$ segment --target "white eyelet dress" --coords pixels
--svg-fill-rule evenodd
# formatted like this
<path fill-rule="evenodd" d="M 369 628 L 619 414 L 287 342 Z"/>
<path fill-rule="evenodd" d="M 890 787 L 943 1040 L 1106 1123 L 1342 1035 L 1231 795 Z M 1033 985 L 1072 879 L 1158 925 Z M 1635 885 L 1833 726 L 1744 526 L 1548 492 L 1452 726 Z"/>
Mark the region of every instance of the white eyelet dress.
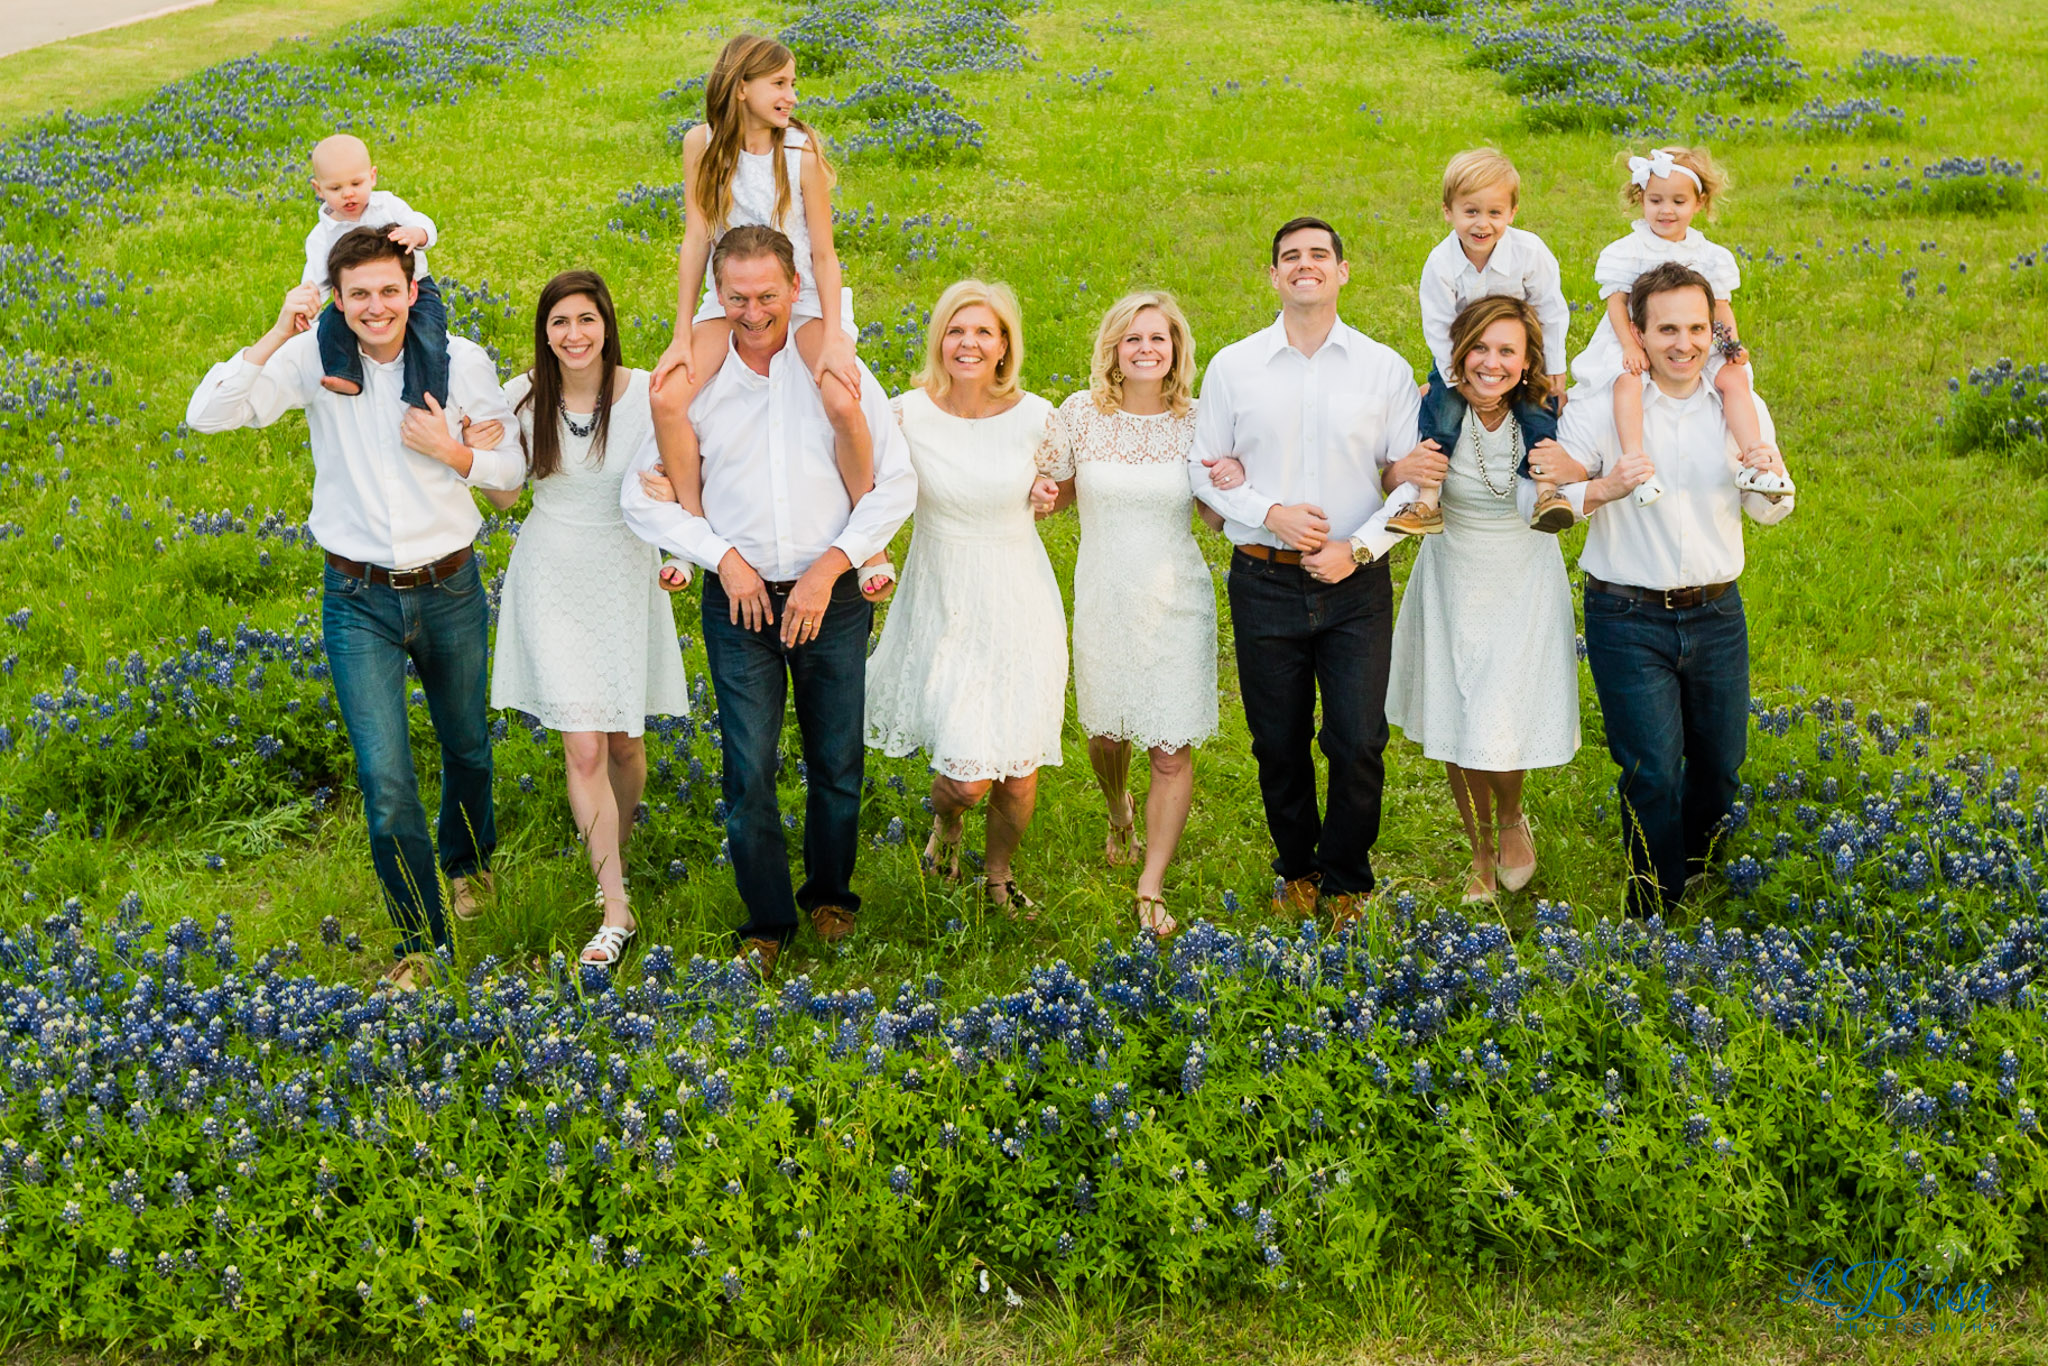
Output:
<path fill-rule="evenodd" d="M 920 388 L 894 400 L 918 482 L 912 537 L 897 589 L 867 667 L 865 723 L 867 745 L 898 757 L 922 748 L 935 772 L 962 782 L 1019 777 L 1060 761 L 1068 662 L 1064 604 L 1028 502 L 1038 473 L 1036 459 L 1053 407 L 1031 393 L 1005 413 L 972 421 L 947 414 Z"/>
<path fill-rule="evenodd" d="M 559 471 L 534 483 L 532 510 L 519 529 L 502 590 L 491 686 L 491 706 L 529 712 L 550 730 L 642 734 L 648 715 L 686 715 L 688 708 L 686 677 L 669 596 L 657 584 L 661 553 L 626 527 L 620 508 L 620 485 L 636 456 L 653 438 L 646 371 L 631 371 L 627 390 L 613 405 L 602 464 L 589 463 L 591 439 L 562 430 Z M 515 407 L 527 394 L 531 380 L 521 374 L 504 387 Z M 529 406 L 518 413 L 529 442 L 534 421 L 561 421 L 556 414 L 535 414 Z"/>
<path fill-rule="evenodd" d="M 1573 605 L 1558 539 L 1528 527 L 1517 513 L 1513 489 L 1522 440 L 1511 417 L 1490 433 L 1469 414 L 1453 451 L 1442 495 L 1443 533 L 1424 538 L 1403 592 L 1393 636 L 1386 716 L 1432 759 L 1480 770 L 1511 771 L 1563 765 L 1579 748 L 1579 698 Z"/>
<path fill-rule="evenodd" d="M 813 268 L 812 251 L 802 189 L 804 150 L 810 142 L 802 130 L 792 127 L 784 130 L 783 156 L 790 184 L 788 217 L 779 223 L 775 220 L 776 194 L 773 154 L 740 152 L 732 183 L 732 208 L 724 230 L 743 225 L 776 227 L 791 239 L 801 288 L 791 316 L 798 323 L 823 316 Z M 704 294 L 692 323 L 725 318 L 724 309 L 717 296 L 716 282 L 707 259 Z M 852 336 L 859 335 L 853 320 L 851 288 L 841 287 L 841 326 Z"/>
<path fill-rule="evenodd" d="M 1085 390 L 1063 401 L 1048 432 L 1039 467 L 1052 479 L 1074 479 L 1082 535 L 1074 572 L 1073 659 L 1078 719 L 1086 734 L 1128 741 L 1137 748 L 1178 750 L 1208 739 L 1217 731 L 1217 608 L 1214 582 L 1192 531 L 1187 455 L 1194 433 L 1194 415 L 1104 413 Z"/>

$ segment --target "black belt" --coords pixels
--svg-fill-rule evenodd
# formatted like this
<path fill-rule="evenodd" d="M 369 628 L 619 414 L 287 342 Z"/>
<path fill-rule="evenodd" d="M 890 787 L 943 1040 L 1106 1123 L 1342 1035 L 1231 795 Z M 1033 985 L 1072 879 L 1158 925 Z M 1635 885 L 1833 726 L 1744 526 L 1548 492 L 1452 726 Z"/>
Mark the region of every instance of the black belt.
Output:
<path fill-rule="evenodd" d="M 1735 586 L 1734 580 L 1698 586 L 1667 589 L 1649 589 L 1635 586 L 1609 583 L 1588 572 L 1584 575 L 1587 590 L 1632 600 L 1651 603 L 1672 610 L 1694 608 L 1717 599 Z"/>
<path fill-rule="evenodd" d="M 399 571 L 355 561 L 329 551 L 325 552 L 326 563 L 343 574 L 378 585 L 399 589 L 408 589 L 431 585 L 451 577 L 469 564 L 473 554 L 472 546 L 465 546 L 439 560 L 409 570 Z"/>

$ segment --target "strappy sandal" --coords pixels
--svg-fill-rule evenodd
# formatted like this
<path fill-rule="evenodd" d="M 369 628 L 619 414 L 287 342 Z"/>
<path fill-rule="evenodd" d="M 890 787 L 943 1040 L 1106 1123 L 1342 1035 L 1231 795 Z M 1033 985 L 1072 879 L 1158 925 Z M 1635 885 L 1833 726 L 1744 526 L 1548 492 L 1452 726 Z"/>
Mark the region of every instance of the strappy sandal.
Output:
<path fill-rule="evenodd" d="M 959 832 L 950 841 L 944 838 L 940 820 L 935 816 L 931 834 L 921 858 L 921 868 L 927 872 L 937 872 L 948 882 L 959 878 L 959 861 L 964 835 L 964 819 Z"/>
<path fill-rule="evenodd" d="M 984 883 L 985 890 L 992 905 L 1002 910 L 1012 918 L 1033 921 L 1037 918 L 1037 904 L 1024 893 L 1012 877 L 1000 880 L 989 880 Z"/>
<path fill-rule="evenodd" d="M 1134 909 L 1139 917 L 1141 928 L 1162 939 L 1170 937 L 1177 932 L 1177 922 L 1168 912 L 1164 898 L 1140 893 L 1134 897 Z"/>
<path fill-rule="evenodd" d="M 388 985 L 396 991 L 410 994 L 417 992 L 428 979 L 432 971 L 432 960 L 427 954 L 408 954 L 398 960 L 381 976 L 380 985 Z"/>
<path fill-rule="evenodd" d="M 1519 828 L 1530 843 L 1532 857 L 1526 865 L 1510 867 L 1496 863 L 1496 877 L 1499 888 L 1508 892 L 1518 892 L 1531 881 L 1537 869 L 1532 831 L 1525 811 L 1516 821 L 1499 825 L 1496 829 L 1500 832 Z M 1499 847 L 1497 834 L 1496 843 L 1497 852 Z"/>
<path fill-rule="evenodd" d="M 1133 794 L 1126 792 L 1127 821 L 1120 823 L 1111 818 L 1104 850 L 1105 862 L 1113 868 L 1139 863 L 1143 848 L 1143 840 L 1137 835 L 1135 798 Z"/>
<path fill-rule="evenodd" d="M 614 969 L 622 957 L 625 946 L 637 934 L 637 925 L 627 926 L 601 924 L 579 954 L 579 963 Z M 601 956 L 592 957 L 593 951 Z"/>

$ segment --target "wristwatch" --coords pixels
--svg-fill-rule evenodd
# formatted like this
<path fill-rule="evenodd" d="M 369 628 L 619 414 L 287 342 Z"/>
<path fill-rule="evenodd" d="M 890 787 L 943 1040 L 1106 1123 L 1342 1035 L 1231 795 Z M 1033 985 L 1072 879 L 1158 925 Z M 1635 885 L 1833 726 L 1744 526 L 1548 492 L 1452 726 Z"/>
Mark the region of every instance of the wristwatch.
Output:
<path fill-rule="evenodd" d="M 1362 567 L 1370 566 L 1378 557 L 1370 548 L 1361 536 L 1352 536 L 1349 541 L 1353 559 L 1355 564 Z"/>

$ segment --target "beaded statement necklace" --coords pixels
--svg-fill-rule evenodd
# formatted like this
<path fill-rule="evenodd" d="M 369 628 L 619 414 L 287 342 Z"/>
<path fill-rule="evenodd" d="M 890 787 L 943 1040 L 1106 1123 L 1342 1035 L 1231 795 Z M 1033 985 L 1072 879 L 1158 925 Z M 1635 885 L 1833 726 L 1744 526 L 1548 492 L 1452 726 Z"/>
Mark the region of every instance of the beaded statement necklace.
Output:
<path fill-rule="evenodd" d="M 558 399 L 558 411 L 562 421 L 572 436 L 581 439 L 587 439 L 594 433 L 598 418 L 598 412 L 594 410 L 586 424 L 580 425 L 571 417 L 563 400 Z M 602 409 L 601 401 L 598 408 Z"/>
<path fill-rule="evenodd" d="M 1481 482 L 1495 498 L 1504 500 L 1514 492 L 1515 453 L 1522 448 L 1522 440 L 1519 425 L 1512 412 L 1508 412 L 1499 429 L 1489 432 L 1478 418 L 1475 410 L 1468 405 L 1465 415 L 1465 422 L 1470 433 Z M 1506 460 L 1506 486 L 1496 485 L 1489 469 L 1487 457 L 1489 444 L 1495 446 L 1495 456 Z"/>

